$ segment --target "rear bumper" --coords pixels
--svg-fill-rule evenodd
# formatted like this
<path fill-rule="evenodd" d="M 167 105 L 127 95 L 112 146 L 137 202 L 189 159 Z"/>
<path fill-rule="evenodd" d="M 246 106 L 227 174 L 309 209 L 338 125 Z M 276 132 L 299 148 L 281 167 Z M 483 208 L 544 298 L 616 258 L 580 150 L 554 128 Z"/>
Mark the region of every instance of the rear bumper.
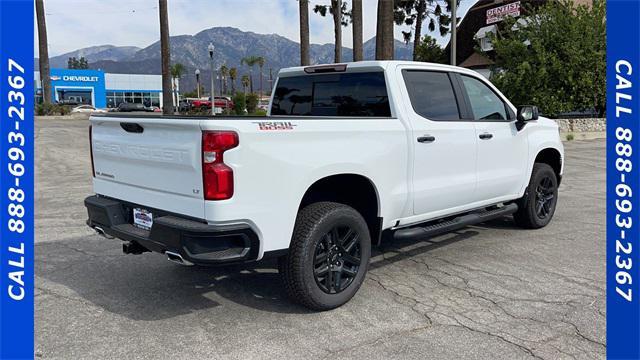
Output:
<path fill-rule="evenodd" d="M 180 254 L 182 258 L 194 264 L 201 265 L 211 265 L 253 261 L 257 260 L 259 253 L 259 239 L 256 233 L 248 224 L 226 225 L 209 225 L 205 222 L 187 218 L 176 215 L 110 198 L 94 195 L 86 198 L 85 203 L 88 213 L 87 225 L 93 228 L 97 227 L 107 234 L 125 241 L 134 242 L 151 251 L 162 253 L 168 252 Z M 132 225 L 132 211 L 133 207 L 141 207 L 151 211 L 153 215 L 153 224 L 150 230 L 145 230 Z"/>

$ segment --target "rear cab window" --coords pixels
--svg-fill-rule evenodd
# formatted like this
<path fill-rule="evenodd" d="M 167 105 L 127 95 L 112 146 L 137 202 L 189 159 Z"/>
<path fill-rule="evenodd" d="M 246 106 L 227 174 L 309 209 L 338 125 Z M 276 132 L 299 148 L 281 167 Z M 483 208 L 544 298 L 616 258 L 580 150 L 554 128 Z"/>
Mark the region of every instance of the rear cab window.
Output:
<path fill-rule="evenodd" d="M 345 73 L 309 74 L 280 77 L 274 93 L 271 110 L 271 115 L 276 115 L 332 117 L 391 117 L 391 113 L 384 71 L 380 71 Z"/>

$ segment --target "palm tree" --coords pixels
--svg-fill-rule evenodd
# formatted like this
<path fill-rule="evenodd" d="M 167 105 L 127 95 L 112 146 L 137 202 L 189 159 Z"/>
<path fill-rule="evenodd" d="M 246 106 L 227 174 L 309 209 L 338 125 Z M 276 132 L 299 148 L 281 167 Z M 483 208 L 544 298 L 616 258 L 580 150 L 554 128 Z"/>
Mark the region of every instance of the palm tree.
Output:
<path fill-rule="evenodd" d="M 308 0 L 299 0 L 300 24 L 300 56 L 301 66 L 306 66 L 310 64 L 310 59 L 309 50 L 310 46 L 309 33 L 309 17 L 308 10 L 309 4 Z"/>
<path fill-rule="evenodd" d="M 259 63 L 261 57 L 255 56 L 249 56 L 241 59 L 241 64 L 249 66 L 250 70 L 249 80 L 250 82 L 250 92 L 252 93 L 254 92 L 253 87 L 253 74 L 252 76 L 253 68 L 254 66 Z"/>
<path fill-rule="evenodd" d="M 171 115 L 174 113 L 173 104 L 173 96 L 169 97 L 168 95 L 172 92 L 171 76 L 170 69 L 170 47 L 168 17 L 167 0 L 159 0 L 160 33 L 162 70 L 162 80 L 163 102 L 163 113 L 166 115 Z"/>
<path fill-rule="evenodd" d="M 179 96 L 177 90 L 178 82 L 181 77 L 185 71 L 185 66 L 180 63 L 176 63 L 170 67 L 170 71 L 172 84 L 172 97 L 174 102 L 174 106 L 179 107 Z"/>
<path fill-rule="evenodd" d="M 361 61 L 363 60 L 363 29 L 362 0 L 352 0 L 352 17 L 353 39 L 353 58 L 354 62 Z"/>
<path fill-rule="evenodd" d="M 394 0 L 378 0 L 377 15 L 376 44 L 376 60 L 393 60 L 394 54 L 394 38 L 393 34 L 394 18 Z"/>
<path fill-rule="evenodd" d="M 48 51 L 48 46 L 46 26 L 44 5 L 42 0 L 35 0 L 39 46 L 39 68 L 42 91 L 43 101 L 46 104 L 51 104 L 51 99 L 50 70 Z"/>
<path fill-rule="evenodd" d="M 229 75 L 229 69 L 226 65 L 222 65 L 220 68 L 220 75 L 222 79 L 223 85 L 223 90 L 224 94 L 227 94 L 227 78 Z"/>
<path fill-rule="evenodd" d="M 319 14 L 323 17 L 327 15 L 327 11 L 332 14 L 334 25 L 334 34 L 335 38 L 334 51 L 335 55 L 334 62 L 338 63 L 342 61 L 341 50 L 342 52 L 342 26 L 346 26 L 349 24 L 347 19 L 345 17 L 346 14 L 348 18 L 347 7 L 347 3 L 340 0 L 331 0 L 331 5 L 316 5 L 313 11 Z"/>
<path fill-rule="evenodd" d="M 236 91 L 236 90 L 235 86 L 237 77 L 238 76 L 238 72 L 237 68 L 233 67 L 229 69 L 229 76 L 231 80 L 232 92 L 234 95 Z"/>
<path fill-rule="evenodd" d="M 263 91 L 263 68 L 265 64 L 265 58 L 261 56 L 256 57 L 257 65 L 258 65 L 260 70 L 260 80 L 259 84 L 260 88 L 259 92 L 260 91 L 259 95 L 260 95 L 259 101 L 263 100 L 262 99 Z"/>
<path fill-rule="evenodd" d="M 243 87 L 243 90 L 246 97 L 247 89 L 250 85 L 250 76 L 245 74 L 246 75 L 243 75 L 241 79 L 241 83 Z"/>
<path fill-rule="evenodd" d="M 442 37 L 448 33 L 451 22 L 451 17 L 443 11 L 442 7 L 437 0 L 395 0 L 395 24 L 400 25 L 416 26 L 414 31 L 403 31 L 404 39 L 407 44 L 411 41 L 412 34 L 414 39 L 414 60 L 417 60 L 417 50 L 420 46 L 422 38 L 422 29 L 425 20 L 429 19 L 428 28 L 431 32 L 436 31 L 436 21 Z M 451 12 L 451 0 L 446 0 L 446 11 Z M 458 4 L 460 0 L 456 0 Z"/>

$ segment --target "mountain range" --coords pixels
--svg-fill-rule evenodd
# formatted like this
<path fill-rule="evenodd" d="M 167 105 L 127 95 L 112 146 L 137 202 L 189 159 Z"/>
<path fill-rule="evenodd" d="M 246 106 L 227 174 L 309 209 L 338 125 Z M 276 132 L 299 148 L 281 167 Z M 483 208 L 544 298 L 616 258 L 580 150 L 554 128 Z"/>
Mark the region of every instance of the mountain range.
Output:
<path fill-rule="evenodd" d="M 187 91 L 195 88 L 195 69 L 201 69 L 201 83 L 208 84 L 210 80 L 208 46 L 211 42 L 215 45 L 214 64 L 216 69 L 223 65 L 237 68 L 240 76 L 249 72 L 249 67 L 241 65 L 241 58 L 253 55 L 265 57 L 266 63 L 264 69 L 265 79 L 268 79 L 270 69 L 275 77 L 279 69 L 299 65 L 299 43 L 276 34 L 259 34 L 252 32 L 247 32 L 231 27 L 214 27 L 200 32 L 194 35 L 171 36 L 170 41 L 172 63 L 182 63 L 187 70 L 180 81 L 182 91 Z M 66 68 L 68 57 L 84 57 L 88 60 L 90 69 L 101 69 L 109 73 L 160 74 L 161 70 L 160 51 L 160 42 L 158 41 L 144 48 L 108 45 L 88 47 L 50 58 L 50 67 L 55 68 Z M 311 64 L 333 63 L 334 58 L 334 44 L 311 44 L 310 49 Z M 413 45 L 396 40 L 395 45 L 395 58 L 401 60 L 412 59 Z M 375 58 L 375 37 L 364 43 L 364 58 L 370 60 Z M 342 56 L 344 61 L 351 61 L 353 52 L 350 48 L 343 47 Z M 254 86 L 258 87 L 258 80 L 254 80 Z M 39 68 L 36 60 L 35 69 Z M 258 72 L 257 66 L 253 74 Z"/>

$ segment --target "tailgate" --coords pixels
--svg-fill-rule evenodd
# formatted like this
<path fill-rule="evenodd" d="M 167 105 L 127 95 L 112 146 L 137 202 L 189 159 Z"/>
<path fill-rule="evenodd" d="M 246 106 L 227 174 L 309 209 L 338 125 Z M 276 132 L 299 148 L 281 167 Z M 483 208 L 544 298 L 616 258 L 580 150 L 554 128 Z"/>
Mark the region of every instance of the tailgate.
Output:
<path fill-rule="evenodd" d="M 92 131 L 92 148 L 95 173 L 94 188 L 96 193 L 148 207 L 204 219 L 204 204 L 202 190 L 201 137 L 200 120 L 173 118 L 139 117 L 107 117 L 91 117 Z"/>

